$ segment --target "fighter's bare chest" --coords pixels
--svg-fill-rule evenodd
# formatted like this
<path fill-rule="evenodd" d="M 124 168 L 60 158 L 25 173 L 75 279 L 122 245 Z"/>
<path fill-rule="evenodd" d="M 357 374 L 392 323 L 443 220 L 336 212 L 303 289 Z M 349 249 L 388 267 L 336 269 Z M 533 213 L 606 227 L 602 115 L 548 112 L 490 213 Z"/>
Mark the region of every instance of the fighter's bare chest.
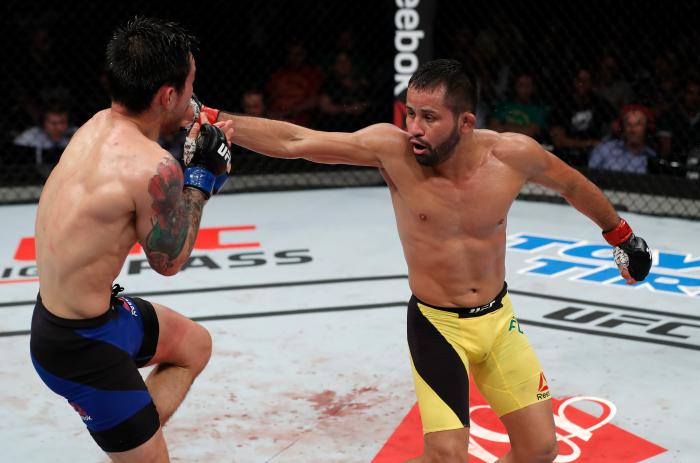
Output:
<path fill-rule="evenodd" d="M 519 190 L 512 182 L 499 183 L 486 176 L 479 176 L 460 183 L 455 183 L 443 178 L 435 178 L 425 179 L 414 184 L 401 182 L 395 182 L 392 189 L 392 195 L 398 219 L 406 224 L 410 223 L 433 233 L 443 232 L 448 234 L 463 233 L 474 235 L 487 235 L 505 222 L 506 215 Z"/>

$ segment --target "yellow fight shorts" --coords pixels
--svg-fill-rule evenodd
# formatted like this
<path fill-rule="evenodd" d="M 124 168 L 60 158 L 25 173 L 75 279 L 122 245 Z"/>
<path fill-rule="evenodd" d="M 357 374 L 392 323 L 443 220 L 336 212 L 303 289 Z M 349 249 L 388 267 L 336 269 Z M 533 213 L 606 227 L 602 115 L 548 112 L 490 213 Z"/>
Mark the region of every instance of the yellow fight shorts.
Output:
<path fill-rule="evenodd" d="M 407 333 L 415 386 L 424 433 L 469 427 L 469 374 L 471 374 L 481 393 L 499 417 L 537 402 L 549 399 L 550 395 L 540 363 L 516 318 L 505 286 L 493 301 L 482 306 L 467 308 L 430 307 L 413 296 L 408 304 Z"/>

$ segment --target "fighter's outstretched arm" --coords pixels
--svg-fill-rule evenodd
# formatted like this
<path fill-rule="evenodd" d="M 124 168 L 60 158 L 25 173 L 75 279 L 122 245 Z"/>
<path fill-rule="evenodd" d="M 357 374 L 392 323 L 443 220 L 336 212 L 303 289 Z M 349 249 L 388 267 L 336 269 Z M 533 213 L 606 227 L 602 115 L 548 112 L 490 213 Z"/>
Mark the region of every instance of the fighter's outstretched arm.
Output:
<path fill-rule="evenodd" d="M 391 124 L 376 124 L 352 133 L 340 132 L 321 132 L 283 121 L 247 116 L 225 112 L 205 105 L 193 94 L 192 102 L 195 118 L 204 115 L 210 123 L 232 121 L 234 128 L 233 143 L 266 156 L 292 159 L 302 158 L 315 162 L 329 164 L 342 164 L 377 167 L 382 167 L 382 156 L 395 154 L 406 149 L 408 136 L 405 132 Z"/>
<path fill-rule="evenodd" d="M 352 133 L 317 131 L 282 121 L 219 112 L 218 121 L 232 120 L 234 125 L 234 134 L 233 143 L 265 155 L 283 158 L 302 158 L 315 162 L 329 164 L 343 164 L 380 167 L 383 152 L 396 148 L 388 148 L 401 140 L 401 130 L 389 124 L 376 124 Z"/>

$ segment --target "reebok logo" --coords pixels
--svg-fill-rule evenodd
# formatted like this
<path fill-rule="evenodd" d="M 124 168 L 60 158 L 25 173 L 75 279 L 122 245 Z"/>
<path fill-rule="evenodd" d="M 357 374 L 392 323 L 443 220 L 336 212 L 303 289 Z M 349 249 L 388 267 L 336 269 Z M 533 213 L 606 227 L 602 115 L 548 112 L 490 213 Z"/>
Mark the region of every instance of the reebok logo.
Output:
<path fill-rule="evenodd" d="M 550 393 L 548 385 L 545 377 L 542 371 L 539 380 L 538 392 L 536 396 L 538 400 L 543 400 L 549 398 L 551 394 Z"/>
<path fill-rule="evenodd" d="M 395 82 L 394 93 L 394 97 L 399 97 L 408 87 L 408 82 L 411 76 L 417 69 L 419 65 L 419 58 L 418 54 L 421 40 L 425 39 L 425 31 L 419 28 L 421 20 L 419 10 L 420 0 L 396 0 L 397 10 L 394 17 L 395 28 L 394 41 L 395 54 L 394 59 Z"/>

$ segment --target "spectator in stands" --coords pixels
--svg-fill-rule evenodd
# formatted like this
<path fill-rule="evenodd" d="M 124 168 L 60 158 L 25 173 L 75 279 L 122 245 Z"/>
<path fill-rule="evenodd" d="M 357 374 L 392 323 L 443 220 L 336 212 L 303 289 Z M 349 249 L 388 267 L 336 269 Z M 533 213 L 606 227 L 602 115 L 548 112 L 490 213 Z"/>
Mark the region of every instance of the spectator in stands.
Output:
<path fill-rule="evenodd" d="M 356 73 L 349 53 L 341 52 L 336 55 L 331 76 L 324 85 L 320 98 L 318 128 L 328 131 L 355 131 L 367 125 L 369 121 L 367 115 L 369 107 L 368 86 L 367 78 Z"/>
<path fill-rule="evenodd" d="M 76 129 L 70 123 L 68 110 L 63 106 L 56 104 L 48 107 L 43 113 L 41 126 L 35 126 L 27 129 L 18 135 L 14 140 L 14 145 L 22 147 L 33 148 L 37 167 L 41 174 L 46 176 L 59 160 L 61 154 L 69 142 Z"/>
<path fill-rule="evenodd" d="M 489 76 L 488 83 L 492 86 L 490 90 L 482 89 L 487 93 L 491 93 L 496 101 L 504 101 L 509 90 L 509 83 L 512 76 L 512 70 L 513 64 L 512 57 L 516 55 L 517 51 L 523 49 L 522 35 L 516 25 L 501 22 L 487 25 L 478 29 L 474 39 L 474 47 L 481 62 Z"/>
<path fill-rule="evenodd" d="M 490 69 L 486 64 L 484 59 L 475 44 L 475 34 L 474 30 L 466 25 L 462 25 L 454 34 L 451 43 L 453 48 L 447 55 L 463 63 L 472 72 L 480 90 L 480 96 L 476 110 L 476 120 L 475 127 L 482 129 L 487 128 L 493 109 L 497 103 L 494 80 Z"/>
<path fill-rule="evenodd" d="M 700 78 L 692 75 L 686 82 L 684 94 L 681 101 L 659 119 L 658 128 L 659 151 L 663 161 L 673 171 L 683 174 L 687 163 L 696 164 L 700 149 Z"/>
<path fill-rule="evenodd" d="M 514 90 L 513 97 L 497 106 L 489 125 L 490 129 L 500 132 L 514 132 L 527 135 L 541 142 L 546 125 L 546 111 L 544 107 L 534 102 L 535 88 L 534 78 L 530 72 L 520 72 L 514 82 Z"/>
<path fill-rule="evenodd" d="M 231 150 L 233 155 L 237 161 L 235 169 L 239 172 L 242 171 L 248 173 L 252 167 L 255 167 L 255 173 L 265 173 L 271 162 L 269 158 L 262 158 L 259 154 L 237 145 L 232 145 Z M 242 94 L 240 101 L 240 112 L 245 115 L 256 117 L 267 117 L 267 108 L 265 98 L 263 92 L 252 86 Z M 234 184 L 229 181 L 228 184 Z"/>
<path fill-rule="evenodd" d="M 595 147 L 591 154 L 588 165 L 592 168 L 641 174 L 647 173 L 649 160 L 657 157 L 656 153 L 648 144 L 648 131 L 653 122 L 651 111 L 647 108 L 637 105 L 629 105 L 624 108 L 621 115 L 622 125 L 622 137 L 609 139 Z"/>
<path fill-rule="evenodd" d="M 601 58 L 599 63 L 597 84 L 595 92 L 599 96 L 607 101 L 614 109 L 619 111 L 624 106 L 631 103 L 634 98 L 634 93 L 631 85 L 620 73 L 617 60 L 611 53 L 605 53 Z"/>
<path fill-rule="evenodd" d="M 590 70 L 580 66 L 575 75 L 573 95 L 557 104 L 552 113 L 549 131 L 555 154 L 571 165 L 579 166 L 587 165 L 589 152 L 609 133 L 609 124 L 615 116 L 615 111 L 607 102 L 596 95 L 593 90 Z"/>
<path fill-rule="evenodd" d="M 286 120 L 299 125 L 308 126 L 313 113 L 317 109 L 319 93 L 323 82 L 323 75 L 318 67 L 307 62 L 307 51 L 303 44 L 297 42 L 288 44 L 286 61 L 285 65 L 272 74 L 267 86 L 270 108 L 270 115 L 274 118 Z"/>
<path fill-rule="evenodd" d="M 663 51 L 656 54 L 653 58 L 651 69 L 644 67 L 639 69 L 635 78 L 633 87 L 636 95 L 636 101 L 652 108 L 658 121 L 672 108 L 678 103 L 678 86 L 679 64 L 675 54 L 670 51 Z"/>
<path fill-rule="evenodd" d="M 660 117 L 673 108 L 678 102 L 680 66 L 677 57 L 672 51 L 665 51 L 656 56 L 654 62 L 654 73 L 652 87 L 653 94 L 652 95 L 656 117 Z"/>
<path fill-rule="evenodd" d="M 68 73 L 63 72 L 61 51 L 55 45 L 51 34 L 48 28 L 42 25 L 38 25 L 26 33 L 26 47 L 23 52 L 21 65 L 9 66 L 8 78 L 10 89 L 10 124 L 17 124 L 13 129 L 17 130 L 29 126 L 41 126 L 45 120 L 43 108 L 55 101 L 71 101 L 71 96 L 67 85 Z"/>
<path fill-rule="evenodd" d="M 365 57 L 360 51 L 356 32 L 352 28 L 339 29 L 336 36 L 334 46 L 324 54 L 320 62 L 324 69 L 328 69 L 332 71 L 338 54 L 345 53 L 352 58 L 353 69 L 357 74 L 366 75 L 373 67 L 367 64 Z M 378 68 L 375 72 L 381 72 Z"/>
<path fill-rule="evenodd" d="M 256 89 L 249 89 L 242 94 L 241 101 L 241 112 L 246 115 L 257 117 L 266 117 L 267 113 L 267 110 L 263 93 Z"/>

